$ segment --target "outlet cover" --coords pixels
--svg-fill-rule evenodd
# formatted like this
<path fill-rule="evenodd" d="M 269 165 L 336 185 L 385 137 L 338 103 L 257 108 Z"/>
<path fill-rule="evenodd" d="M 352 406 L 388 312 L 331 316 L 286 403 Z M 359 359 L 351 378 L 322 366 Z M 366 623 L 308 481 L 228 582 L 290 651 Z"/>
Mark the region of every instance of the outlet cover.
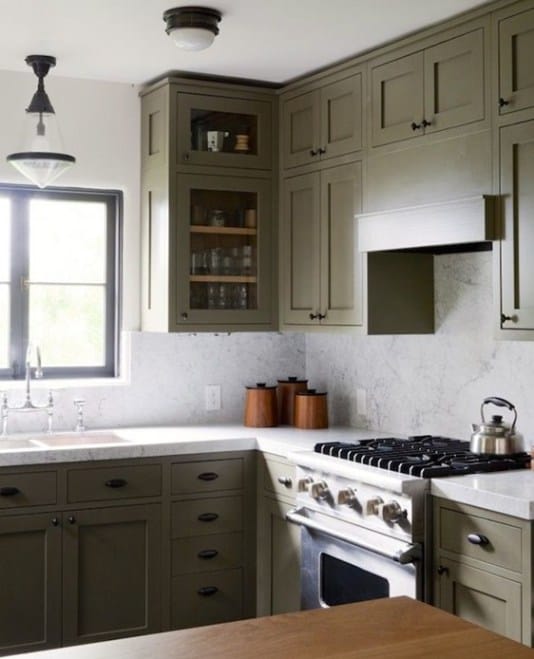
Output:
<path fill-rule="evenodd" d="M 205 407 L 206 411 L 216 411 L 221 409 L 221 385 L 213 384 L 205 386 Z"/>

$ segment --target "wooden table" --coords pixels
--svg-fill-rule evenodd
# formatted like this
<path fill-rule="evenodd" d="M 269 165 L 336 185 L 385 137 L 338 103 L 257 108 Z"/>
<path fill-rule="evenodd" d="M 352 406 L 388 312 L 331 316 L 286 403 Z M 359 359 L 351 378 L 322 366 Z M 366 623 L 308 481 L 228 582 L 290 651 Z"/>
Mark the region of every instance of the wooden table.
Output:
<path fill-rule="evenodd" d="M 474 625 L 426 604 L 404 597 L 397 597 L 335 607 L 328 609 L 299 612 L 205 627 L 136 637 L 93 644 L 19 655 L 21 659 L 250 659 L 346 659 L 350 658 L 385 659 L 449 658 L 454 659 L 534 659 L 534 650 Z"/>

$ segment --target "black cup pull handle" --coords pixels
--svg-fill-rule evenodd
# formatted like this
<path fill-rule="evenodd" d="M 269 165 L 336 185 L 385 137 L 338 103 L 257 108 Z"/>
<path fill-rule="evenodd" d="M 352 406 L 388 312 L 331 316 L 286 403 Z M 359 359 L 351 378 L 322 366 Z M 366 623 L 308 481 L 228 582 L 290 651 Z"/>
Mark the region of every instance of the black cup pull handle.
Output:
<path fill-rule="evenodd" d="M 197 520 L 204 522 L 211 522 L 217 520 L 219 516 L 217 513 L 213 513 L 207 512 L 206 513 L 202 513 L 198 516 Z"/>
<path fill-rule="evenodd" d="M 477 545 L 484 546 L 489 544 L 489 539 L 485 536 L 481 534 L 476 533 L 472 533 L 467 536 L 467 538 L 468 542 L 472 544 Z"/>
<path fill-rule="evenodd" d="M 197 556 L 199 558 L 207 560 L 215 558 L 218 554 L 219 553 L 217 550 L 211 549 L 206 549 L 198 552 Z"/>
<path fill-rule="evenodd" d="M 215 586 L 206 586 L 198 589 L 197 592 L 199 595 L 204 597 L 209 596 L 215 595 L 218 591 L 219 589 Z"/>
<path fill-rule="evenodd" d="M 16 487 L 6 486 L 0 488 L 0 495 L 3 496 L 14 496 L 20 493 L 20 490 Z"/>
<path fill-rule="evenodd" d="M 114 479 L 107 480 L 105 483 L 106 487 L 113 488 L 113 489 L 125 487 L 127 485 L 127 481 L 125 479 L 119 478 L 112 478 Z"/>
<path fill-rule="evenodd" d="M 212 481 L 216 480 L 219 476 L 216 472 L 203 472 L 198 475 L 198 479 L 205 481 Z"/>

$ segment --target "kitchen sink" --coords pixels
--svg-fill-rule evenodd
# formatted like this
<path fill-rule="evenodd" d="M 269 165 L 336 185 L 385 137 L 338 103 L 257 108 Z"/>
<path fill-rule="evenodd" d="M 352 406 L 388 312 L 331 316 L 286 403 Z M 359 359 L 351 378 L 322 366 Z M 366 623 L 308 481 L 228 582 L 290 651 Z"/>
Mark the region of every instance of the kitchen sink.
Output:
<path fill-rule="evenodd" d="M 0 451 L 11 450 L 36 449 L 36 446 L 31 439 L 20 439 L 0 438 Z"/>
<path fill-rule="evenodd" d="M 34 447 L 45 448 L 66 448 L 87 447 L 105 445 L 110 445 L 128 443 L 128 441 L 112 433 L 96 434 L 87 434 L 81 433 L 79 434 L 68 434 L 46 435 L 30 440 Z"/>

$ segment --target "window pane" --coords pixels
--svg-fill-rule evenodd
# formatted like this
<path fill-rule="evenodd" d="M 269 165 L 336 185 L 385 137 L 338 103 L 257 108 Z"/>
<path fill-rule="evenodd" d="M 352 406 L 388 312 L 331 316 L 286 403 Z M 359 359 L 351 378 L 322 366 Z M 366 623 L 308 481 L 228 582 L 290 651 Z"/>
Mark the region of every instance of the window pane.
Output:
<path fill-rule="evenodd" d="M 101 286 L 71 286 L 31 285 L 30 292 L 29 327 L 31 344 L 40 346 L 44 367 L 99 366 L 105 365 L 105 288 Z"/>
<path fill-rule="evenodd" d="M 104 283 L 106 274 L 106 204 L 98 202 L 67 200 L 33 199 L 30 204 L 30 246 L 30 280 L 36 282 L 55 282 Z"/>
<path fill-rule="evenodd" d="M 10 269 L 10 252 L 11 248 L 10 239 L 10 200 L 6 198 L 0 197 L 0 282 L 5 282 L 9 281 L 10 277 L 9 273 Z M 4 321 L 0 321 L 0 325 L 2 325 Z M 0 326 L 0 332 L 3 330 Z"/>
<path fill-rule="evenodd" d="M 9 305 L 9 286 L 6 284 L 0 284 L 0 369 L 8 368 L 9 364 L 9 324 L 10 320 Z"/>

